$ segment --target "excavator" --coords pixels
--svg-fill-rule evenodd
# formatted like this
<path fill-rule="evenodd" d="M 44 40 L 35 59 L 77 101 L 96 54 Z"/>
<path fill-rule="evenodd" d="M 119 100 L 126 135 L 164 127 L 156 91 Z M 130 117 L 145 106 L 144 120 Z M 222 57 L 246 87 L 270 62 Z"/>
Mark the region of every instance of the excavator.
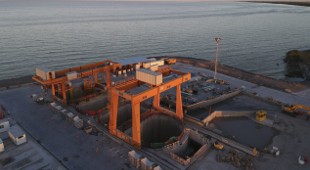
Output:
<path fill-rule="evenodd" d="M 282 105 L 282 111 L 294 117 L 298 116 L 299 115 L 303 115 L 305 112 L 304 111 L 308 112 L 307 113 L 307 119 L 309 119 L 310 117 L 310 107 L 304 105 L 298 104 L 294 104 L 296 105 Z"/>

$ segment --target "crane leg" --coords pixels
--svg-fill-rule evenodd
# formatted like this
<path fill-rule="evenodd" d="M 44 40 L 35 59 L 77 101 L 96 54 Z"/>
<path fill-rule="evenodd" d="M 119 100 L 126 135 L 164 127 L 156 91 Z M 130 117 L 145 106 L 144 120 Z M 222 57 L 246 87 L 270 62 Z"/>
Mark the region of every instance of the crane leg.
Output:
<path fill-rule="evenodd" d="M 132 137 L 134 146 L 139 147 L 141 146 L 141 137 L 140 130 L 141 132 L 140 127 L 140 102 L 138 101 L 139 102 L 132 101 Z"/>
<path fill-rule="evenodd" d="M 118 96 L 115 92 L 115 91 L 111 89 L 111 94 L 110 98 L 111 96 L 111 101 L 110 105 L 111 109 L 109 110 L 111 110 L 109 120 L 109 130 L 111 134 L 116 135 L 117 123 L 118 106 Z"/>
<path fill-rule="evenodd" d="M 183 119 L 183 108 L 182 103 L 181 90 L 181 86 L 180 84 L 176 86 L 176 114 L 178 118 Z"/>

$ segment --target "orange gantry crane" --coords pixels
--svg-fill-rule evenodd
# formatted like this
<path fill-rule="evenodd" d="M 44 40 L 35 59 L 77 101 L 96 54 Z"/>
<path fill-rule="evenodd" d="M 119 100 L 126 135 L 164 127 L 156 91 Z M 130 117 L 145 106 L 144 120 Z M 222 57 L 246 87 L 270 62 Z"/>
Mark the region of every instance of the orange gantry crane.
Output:
<path fill-rule="evenodd" d="M 140 103 L 152 97 L 153 97 L 153 107 L 160 111 L 166 110 L 160 106 L 160 95 L 161 93 L 170 89 L 176 86 L 176 112 L 174 113 L 179 119 L 183 119 L 182 99 L 181 94 L 181 84 L 191 79 L 191 74 L 182 72 L 175 70 L 164 68 L 166 69 L 162 69 L 160 74 L 166 74 L 174 73 L 178 75 L 178 77 L 170 81 L 155 86 L 153 85 L 149 85 L 150 88 L 147 90 L 137 94 L 133 94 L 127 93 L 127 91 L 134 88 L 147 83 L 136 79 L 133 79 L 110 88 L 111 95 L 110 108 L 109 131 L 111 134 L 116 136 L 137 147 L 141 147 L 140 118 Z M 119 96 L 127 100 L 131 101 L 132 109 L 132 137 L 131 137 L 117 129 L 118 106 Z"/>
<path fill-rule="evenodd" d="M 110 60 L 103 60 L 105 61 L 97 62 L 93 63 L 75 67 L 65 69 L 56 71 L 45 71 L 41 69 L 36 68 L 36 75 L 33 76 L 32 79 L 40 84 L 45 87 L 50 88 L 51 88 L 53 97 L 57 98 L 65 104 L 67 104 L 67 97 L 66 92 L 67 92 L 69 88 L 67 86 L 68 82 L 72 80 L 81 79 L 88 78 L 86 77 L 92 76 L 96 84 L 100 84 L 99 81 L 99 73 L 100 75 L 101 73 L 105 80 L 107 88 L 110 88 L 111 86 L 110 71 L 115 72 L 117 68 L 118 69 L 121 68 L 121 64 L 114 62 Z M 54 89 L 60 89 L 59 92 L 61 92 L 61 98 L 56 97 L 56 90 Z"/>

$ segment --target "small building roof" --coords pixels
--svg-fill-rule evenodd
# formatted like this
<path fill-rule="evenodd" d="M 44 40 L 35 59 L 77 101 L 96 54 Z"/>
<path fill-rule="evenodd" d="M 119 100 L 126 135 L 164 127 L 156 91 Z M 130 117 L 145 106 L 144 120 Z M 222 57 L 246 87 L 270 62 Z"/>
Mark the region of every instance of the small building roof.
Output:
<path fill-rule="evenodd" d="M 23 135 L 26 133 L 17 125 L 13 125 L 15 126 L 11 126 L 8 131 L 10 133 L 15 137 L 18 137 Z"/>
<path fill-rule="evenodd" d="M 113 59 L 114 61 L 119 63 L 123 66 L 125 65 L 134 64 L 142 62 L 147 62 L 151 60 L 145 57 L 131 57 L 129 58 L 123 58 Z"/>
<path fill-rule="evenodd" d="M 153 162 L 146 158 L 144 158 L 140 161 L 143 163 L 147 166 L 149 166 L 149 167 L 154 165 L 154 162 Z"/>
<path fill-rule="evenodd" d="M 133 150 L 129 152 L 129 156 L 130 155 L 135 158 L 138 159 L 140 159 L 142 156 L 135 151 Z"/>
<path fill-rule="evenodd" d="M 45 72 L 45 73 L 47 72 L 51 72 L 55 71 L 47 66 L 41 66 L 36 68 L 37 69 L 38 69 Z"/>
<path fill-rule="evenodd" d="M 3 122 L 8 122 L 10 121 L 6 118 L 0 120 L 0 124 L 5 123 Z"/>
<path fill-rule="evenodd" d="M 136 71 L 139 72 L 143 72 L 154 76 L 158 76 L 162 74 L 161 73 L 152 71 L 153 70 L 144 69 L 140 69 Z"/>

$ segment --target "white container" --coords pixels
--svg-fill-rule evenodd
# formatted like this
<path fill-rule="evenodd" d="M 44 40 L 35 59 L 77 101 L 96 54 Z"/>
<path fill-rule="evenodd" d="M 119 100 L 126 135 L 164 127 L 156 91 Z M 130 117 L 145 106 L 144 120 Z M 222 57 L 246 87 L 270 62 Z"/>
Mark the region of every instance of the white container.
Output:
<path fill-rule="evenodd" d="M 147 69 L 151 67 L 151 62 L 144 62 L 142 65 L 142 67 Z"/>
<path fill-rule="evenodd" d="M 156 61 L 156 58 L 149 58 L 149 61 Z"/>
<path fill-rule="evenodd" d="M 77 116 L 76 115 L 73 119 L 74 125 L 75 126 L 79 129 L 83 127 L 83 120 L 81 119 Z"/>
<path fill-rule="evenodd" d="M 9 136 L 12 141 L 17 145 L 20 145 L 27 142 L 26 134 L 25 133 L 19 126 L 15 125 L 11 127 L 10 127 L 8 131 Z"/>
<path fill-rule="evenodd" d="M 159 66 L 163 66 L 164 64 L 164 60 L 159 60 L 151 62 L 151 66 L 158 65 Z"/>
<path fill-rule="evenodd" d="M 144 159 L 141 159 L 141 168 L 139 169 L 146 170 L 152 170 L 155 165 L 155 163 L 146 158 L 142 158 Z"/>
<path fill-rule="evenodd" d="M 71 121 L 72 121 L 75 116 L 72 112 L 70 112 L 66 114 L 68 120 Z"/>
<path fill-rule="evenodd" d="M 150 70 L 142 69 L 141 69 L 136 71 L 136 79 L 152 85 L 158 85 L 162 84 L 163 80 L 163 77 L 161 73 L 155 72 Z"/>
<path fill-rule="evenodd" d="M 131 150 L 133 151 L 128 152 L 128 158 L 130 162 L 135 168 L 139 168 L 140 166 L 141 161 L 142 157 L 141 155 L 136 152 L 137 151 Z"/>
<path fill-rule="evenodd" d="M 155 66 L 151 66 L 150 69 L 152 71 L 157 71 L 158 69 L 158 65 L 153 65 Z"/>
<path fill-rule="evenodd" d="M 71 80 L 77 79 L 78 77 L 78 76 L 77 72 L 70 72 L 65 75 L 67 75 L 67 79 L 70 81 Z"/>
<path fill-rule="evenodd" d="M 57 106 L 55 102 L 53 102 L 49 104 L 53 107 L 56 107 Z"/>
<path fill-rule="evenodd" d="M 163 66 L 164 64 L 164 60 L 159 60 L 155 61 L 145 62 L 143 64 L 143 68 L 149 68 L 153 66 L 157 66 L 155 65 L 159 66 Z"/>
<path fill-rule="evenodd" d="M 10 126 L 9 121 L 5 119 L 1 120 L 0 121 L 0 133 L 8 131 L 8 130 Z"/>
<path fill-rule="evenodd" d="M 53 80 L 55 77 L 55 72 L 53 71 L 47 71 L 43 69 L 39 68 L 36 68 L 36 76 L 40 77 L 42 80 L 46 80 L 50 79 L 50 76 Z"/>
<path fill-rule="evenodd" d="M 59 111 L 61 111 L 63 108 L 60 106 L 56 106 L 55 108 Z"/>
<path fill-rule="evenodd" d="M 139 70 L 141 66 L 140 64 L 136 64 L 135 66 L 135 70 Z"/>
<path fill-rule="evenodd" d="M 43 70 L 39 68 L 36 68 L 36 76 L 37 76 L 44 80 L 47 80 L 46 72 Z"/>
<path fill-rule="evenodd" d="M 62 113 L 64 114 L 68 111 L 65 109 L 61 110 Z"/>
<path fill-rule="evenodd" d="M 3 153 L 5 149 L 4 148 L 4 144 L 1 138 L 0 139 L 0 154 L 2 151 Z"/>

